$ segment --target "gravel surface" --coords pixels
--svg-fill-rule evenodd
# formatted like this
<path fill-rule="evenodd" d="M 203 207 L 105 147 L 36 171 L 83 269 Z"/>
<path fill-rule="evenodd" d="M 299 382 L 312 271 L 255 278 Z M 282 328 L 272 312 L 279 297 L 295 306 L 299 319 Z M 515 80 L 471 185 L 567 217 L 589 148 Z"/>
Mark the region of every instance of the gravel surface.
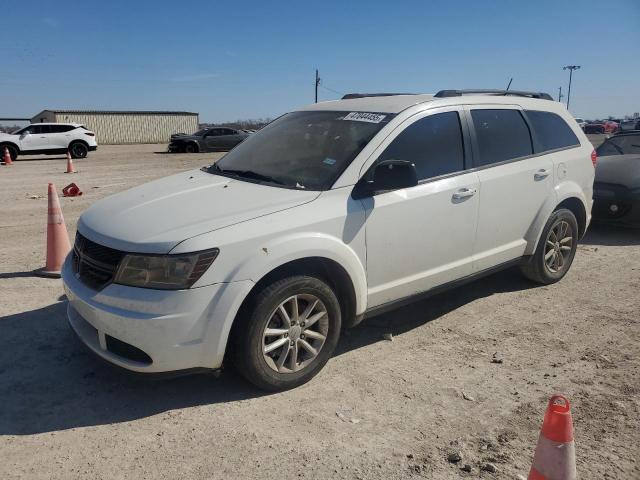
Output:
<path fill-rule="evenodd" d="M 80 173 L 66 176 L 63 157 L 35 157 L 0 170 L 0 479 L 134 478 L 199 479 L 329 478 L 372 479 L 429 478 L 519 478 L 528 474 L 547 399 L 554 392 L 564 392 L 572 402 L 579 477 L 584 478 L 640 479 L 639 449 L 640 441 L 640 231 L 592 228 L 579 247 L 572 270 L 560 284 L 540 288 L 524 280 L 516 271 L 507 271 L 369 320 L 343 335 L 337 354 L 311 383 L 289 392 L 266 395 L 252 388 L 230 369 L 219 378 L 203 375 L 156 381 L 131 377 L 100 362 L 79 344 L 67 326 L 60 280 L 37 278 L 29 272 L 44 265 L 47 181 L 54 181 L 59 190 L 73 180 L 85 193 L 80 198 L 60 198 L 71 238 L 80 212 L 97 199 L 153 179 L 209 163 L 220 154 L 165 155 L 163 145 L 107 146 L 75 163 Z"/>

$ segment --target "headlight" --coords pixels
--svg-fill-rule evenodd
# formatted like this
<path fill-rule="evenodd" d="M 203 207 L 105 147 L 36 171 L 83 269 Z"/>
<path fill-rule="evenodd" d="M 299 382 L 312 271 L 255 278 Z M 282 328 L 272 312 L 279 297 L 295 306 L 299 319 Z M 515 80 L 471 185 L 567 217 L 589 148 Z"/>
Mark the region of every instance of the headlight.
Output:
<path fill-rule="evenodd" d="M 165 255 L 145 255 L 129 254 L 125 256 L 121 262 L 115 277 L 114 283 L 136 287 L 173 290 L 190 288 L 204 273 L 208 269 L 219 253 L 218 248 L 191 254 Z"/>

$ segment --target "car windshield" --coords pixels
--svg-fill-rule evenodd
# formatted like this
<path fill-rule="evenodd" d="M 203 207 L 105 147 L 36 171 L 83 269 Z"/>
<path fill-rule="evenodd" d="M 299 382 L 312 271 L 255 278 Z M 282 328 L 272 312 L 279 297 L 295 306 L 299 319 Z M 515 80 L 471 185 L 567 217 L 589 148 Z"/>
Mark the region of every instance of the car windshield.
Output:
<path fill-rule="evenodd" d="M 208 130 L 206 127 L 205 129 L 201 129 L 192 134 L 194 136 L 201 136 L 205 134 Z"/>
<path fill-rule="evenodd" d="M 225 175 L 287 187 L 311 190 L 328 190 L 357 155 L 394 115 L 383 113 L 325 111 L 300 111 L 284 115 L 249 137 L 207 170 L 211 173 Z"/>
<path fill-rule="evenodd" d="M 600 156 L 617 155 L 636 154 L 640 154 L 640 134 L 635 135 L 625 135 L 615 136 L 608 139 L 597 148 L 597 155 Z"/>

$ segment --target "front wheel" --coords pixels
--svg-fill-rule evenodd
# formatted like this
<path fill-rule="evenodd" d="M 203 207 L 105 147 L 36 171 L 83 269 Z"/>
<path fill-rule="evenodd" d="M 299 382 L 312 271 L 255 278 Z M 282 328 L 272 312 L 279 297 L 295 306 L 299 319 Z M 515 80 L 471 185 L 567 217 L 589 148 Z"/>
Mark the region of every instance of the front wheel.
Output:
<path fill-rule="evenodd" d="M 577 247 L 579 233 L 577 221 L 575 216 L 569 209 L 560 209 L 553 212 L 546 224 L 535 252 L 527 264 L 521 267 L 522 273 L 532 281 L 545 285 L 557 282 L 568 272 L 574 258 Z"/>
<path fill-rule="evenodd" d="M 70 145 L 69 147 L 69 151 L 73 159 L 79 159 L 86 158 L 88 154 L 88 147 L 83 143 L 78 142 Z"/>
<path fill-rule="evenodd" d="M 341 309 L 336 295 L 330 286 L 318 278 L 307 276 L 291 276 L 268 285 L 251 298 L 241 313 L 233 334 L 233 359 L 237 370 L 253 384 L 264 390 L 275 391 L 290 389 L 307 382 L 318 373 L 330 358 L 339 340 L 341 325 Z"/>
<path fill-rule="evenodd" d="M 187 143 L 184 147 L 184 152 L 187 153 L 197 153 L 198 151 L 198 146 L 193 143 Z"/>
<path fill-rule="evenodd" d="M 18 150 L 14 147 L 11 145 L 4 145 L 0 146 L 0 161 L 4 161 L 4 154 L 5 148 L 8 150 L 11 160 L 14 161 L 17 159 L 18 155 Z"/>

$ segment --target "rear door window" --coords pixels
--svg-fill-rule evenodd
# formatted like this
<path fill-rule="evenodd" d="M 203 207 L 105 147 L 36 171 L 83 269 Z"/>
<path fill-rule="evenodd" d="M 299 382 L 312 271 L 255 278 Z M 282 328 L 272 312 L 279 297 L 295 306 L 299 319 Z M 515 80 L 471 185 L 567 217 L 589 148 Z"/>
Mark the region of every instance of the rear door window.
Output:
<path fill-rule="evenodd" d="M 570 147 L 579 145 L 580 143 L 576 135 L 562 118 L 558 115 L 554 113 L 543 111 L 527 110 L 526 114 L 531 124 L 536 136 L 536 153 L 546 152 L 547 151 Z"/>
<path fill-rule="evenodd" d="M 410 161 L 415 164 L 419 181 L 464 170 L 464 148 L 459 116 L 457 112 L 445 112 L 424 117 L 405 128 L 389 145 L 379 157 L 378 162 L 391 159 Z"/>
<path fill-rule="evenodd" d="M 534 154 L 530 131 L 524 119 L 519 111 L 514 109 L 472 109 L 471 114 L 479 151 L 474 163 L 476 167 L 489 165 L 514 159 Z"/>

